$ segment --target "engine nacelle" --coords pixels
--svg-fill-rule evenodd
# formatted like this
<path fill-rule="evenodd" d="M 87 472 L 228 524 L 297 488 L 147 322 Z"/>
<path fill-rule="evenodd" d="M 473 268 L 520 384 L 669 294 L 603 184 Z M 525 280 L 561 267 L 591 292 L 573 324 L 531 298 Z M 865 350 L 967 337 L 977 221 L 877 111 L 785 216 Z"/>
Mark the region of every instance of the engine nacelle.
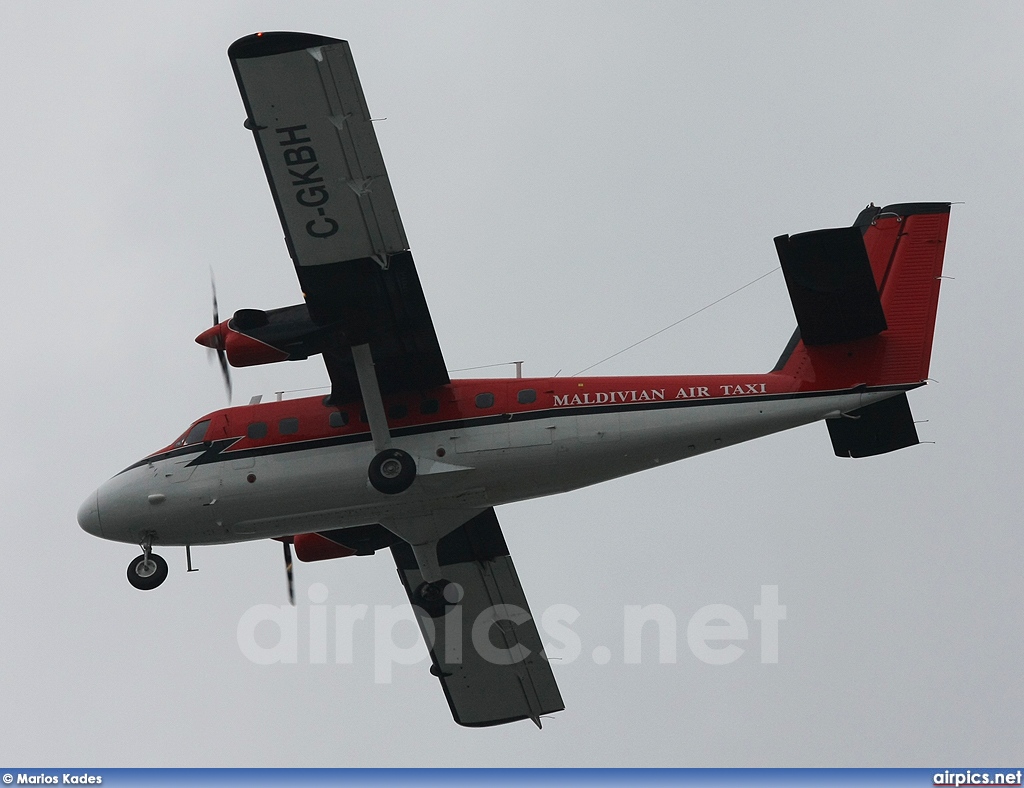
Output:
<path fill-rule="evenodd" d="M 297 558 L 304 562 L 310 562 L 359 555 L 372 555 L 378 550 L 388 548 L 403 541 L 396 535 L 378 524 L 351 527 L 320 533 L 299 534 L 291 538 Z"/>
<path fill-rule="evenodd" d="M 287 360 L 300 360 L 322 351 L 317 342 L 318 328 L 311 322 L 306 306 L 302 304 L 268 311 L 252 309 L 238 310 L 230 320 L 218 323 L 197 336 L 195 341 L 200 345 L 223 352 L 231 366 L 242 367 L 274 363 Z"/>
<path fill-rule="evenodd" d="M 247 334 L 234 330 L 228 325 L 224 341 L 224 347 L 229 363 L 235 367 L 242 367 L 266 364 L 288 360 L 292 357 L 288 352 L 254 338 Z"/>
<path fill-rule="evenodd" d="M 351 556 L 356 554 L 356 550 L 337 543 L 315 533 L 298 534 L 292 539 L 296 557 L 302 562 L 310 562 Z"/>
<path fill-rule="evenodd" d="M 208 329 L 196 338 L 196 342 L 210 348 L 224 351 L 230 365 L 234 367 L 243 367 L 273 363 L 287 360 L 291 357 L 288 352 L 232 328 L 233 320 L 223 322 Z"/>

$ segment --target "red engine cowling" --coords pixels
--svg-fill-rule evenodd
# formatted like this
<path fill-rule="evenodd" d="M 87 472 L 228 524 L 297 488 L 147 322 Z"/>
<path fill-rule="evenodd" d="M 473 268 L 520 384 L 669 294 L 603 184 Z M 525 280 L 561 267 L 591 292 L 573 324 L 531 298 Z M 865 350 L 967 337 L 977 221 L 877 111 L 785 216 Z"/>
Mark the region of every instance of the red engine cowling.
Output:
<path fill-rule="evenodd" d="M 322 352 L 322 327 L 313 323 L 305 303 L 271 310 L 239 309 L 229 321 L 218 322 L 195 338 L 197 343 L 225 354 L 227 362 L 232 366 L 243 367 L 303 359 Z"/>
<path fill-rule="evenodd" d="M 225 342 L 225 349 L 230 365 L 237 367 L 241 367 L 280 362 L 288 359 L 290 354 L 273 346 L 260 341 L 245 334 L 239 333 L 229 328 L 226 333 Z"/>
<path fill-rule="evenodd" d="M 225 321 L 208 329 L 195 338 L 197 343 L 209 348 L 224 351 L 231 366 L 242 367 L 273 363 L 288 360 L 290 356 L 287 352 L 235 330 L 228 325 L 229 321 Z"/>
<path fill-rule="evenodd" d="M 356 550 L 344 546 L 324 537 L 314 533 L 296 535 L 293 539 L 294 550 L 297 558 L 304 562 L 310 562 L 351 556 L 356 554 Z"/>

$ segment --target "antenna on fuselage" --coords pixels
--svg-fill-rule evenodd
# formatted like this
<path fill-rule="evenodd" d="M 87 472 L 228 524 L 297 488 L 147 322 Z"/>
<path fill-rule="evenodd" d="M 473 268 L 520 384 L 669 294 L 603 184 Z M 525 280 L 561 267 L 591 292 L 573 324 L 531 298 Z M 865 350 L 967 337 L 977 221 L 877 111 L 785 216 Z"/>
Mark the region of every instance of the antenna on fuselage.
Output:
<path fill-rule="evenodd" d="M 593 364 L 573 374 L 572 378 L 578 376 L 628 351 L 668 330 L 716 305 L 767 277 L 776 271 L 781 270 L 781 266 L 777 266 L 740 287 L 666 326 Z"/>

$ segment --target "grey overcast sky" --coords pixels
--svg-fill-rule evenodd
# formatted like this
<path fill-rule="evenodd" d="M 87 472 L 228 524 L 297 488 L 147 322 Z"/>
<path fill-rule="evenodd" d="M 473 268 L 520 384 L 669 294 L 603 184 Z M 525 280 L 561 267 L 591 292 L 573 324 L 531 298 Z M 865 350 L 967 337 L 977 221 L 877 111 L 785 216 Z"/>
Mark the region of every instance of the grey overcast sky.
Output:
<path fill-rule="evenodd" d="M 1024 539 L 1021 528 L 1022 284 L 1024 8 L 1020 3 L 266 2 L 2 3 L 0 59 L 4 164 L 0 172 L 0 294 L 9 331 L 4 353 L 0 607 L 0 754 L 25 765 L 186 766 L 695 766 L 1016 764 L 1024 757 Z M 298 566 L 298 663 L 256 666 L 241 653 L 235 630 L 251 605 L 286 603 L 279 544 L 267 542 L 193 550 L 198 573 L 186 575 L 183 549 L 165 549 L 173 573 L 157 592 L 137 593 L 123 576 L 136 548 L 91 538 L 74 521 L 78 504 L 109 475 L 173 439 L 196 416 L 225 405 L 218 373 L 192 338 L 209 324 L 208 267 L 216 269 L 222 311 L 296 303 L 300 296 L 225 51 L 238 36 L 278 28 L 349 39 L 376 128 L 444 353 L 452 369 L 523 358 L 527 375 L 571 374 L 730 292 L 776 266 L 772 236 L 850 223 L 867 202 L 954 200 L 930 385 L 910 397 L 924 445 L 874 459 L 837 460 L 821 423 L 564 496 L 504 507 L 498 513 L 534 613 L 565 604 L 577 609 L 581 657 L 554 666 L 567 708 L 538 731 L 528 722 L 479 731 L 456 727 L 426 662 L 395 666 L 391 684 L 374 682 L 373 606 L 406 602 L 389 555 Z M 603 374 L 766 371 L 796 323 L 779 273 L 595 370 Z M 314 582 L 327 586 L 327 605 L 367 604 L 371 612 L 355 638 L 355 664 L 324 664 L 309 664 L 307 590 Z M 750 625 L 742 656 L 728 666 L 704 664 L 687 645 L 687 621 L 710 604 L 729 605 Z M 642 664 L 624 663 L 624 606 L 664 604 L 677 621 L 675 662 L 660 664 L 653 629 L 645 635 Z M 326 383 L 323 365 L 317 361 L 236 371 L 236 399 Z M 788 618 L 780 624 L 778 664 L 763 664 L 755 610 L 763 585 L 776 585 Z M 413 630 L 397 626 L 394 641 L 410 647 Z"/>

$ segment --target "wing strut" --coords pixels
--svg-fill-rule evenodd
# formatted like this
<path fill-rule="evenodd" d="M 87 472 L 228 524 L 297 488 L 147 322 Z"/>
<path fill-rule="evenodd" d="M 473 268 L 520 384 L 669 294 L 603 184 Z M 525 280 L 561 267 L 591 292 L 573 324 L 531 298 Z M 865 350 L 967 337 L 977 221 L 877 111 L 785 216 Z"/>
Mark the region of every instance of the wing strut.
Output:
<path fill-rule="evenodd" d="M 351 351 L 376 453 L 368 470 L 370 483 L 382 493 L 396 494 L 409 488 L 417 474 L 417 461 L 408 453 L 393 446 L 379 384 L 369 344 L 352 345 Z M 385 522 L 385 527 L 409 543 L 426 581 L 435 582 L 442 579 L 437 556 L 437 541 L 469 518 L 462 512 L 433 511 L 418 517 Z"/>
<path fill-rule="evenodd" d="M 375 450 L 381 452 L 391 447 L 391 438 L 379 385 L 369 344 L 352 345 L 351 350 L 363 402 L 367 415 Z"/>

